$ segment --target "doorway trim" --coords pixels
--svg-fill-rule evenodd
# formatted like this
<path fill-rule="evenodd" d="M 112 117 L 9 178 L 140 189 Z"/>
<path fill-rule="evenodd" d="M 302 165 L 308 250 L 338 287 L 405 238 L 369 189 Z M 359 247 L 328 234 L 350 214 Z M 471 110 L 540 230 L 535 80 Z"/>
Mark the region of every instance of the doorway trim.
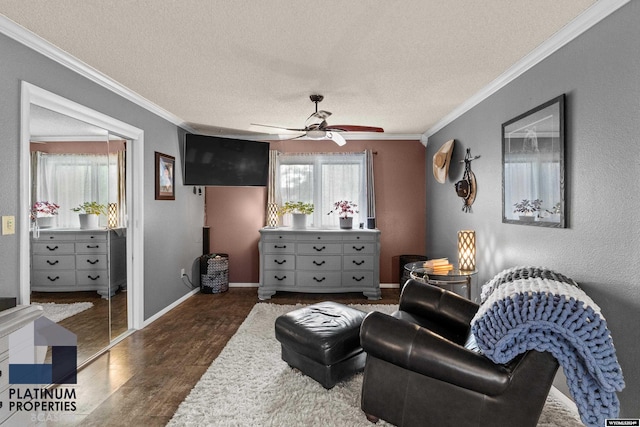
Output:
<path fill-rule="evenodd" d="M 24 221 L 18 222 L 26 225 L 19 228 L 20 237 L 20 304 L 30 304 L 30 239 L 28 221 L 31 202 L 30 192 L 31 186 L 30 161 L 30 105 L 37 105 L 104 129 L 110 133 L 131 141 L 127 146 L 127 167 L 131 172 L 126 183 L 126 190 L 128 195 L 127 212 L 128 219 L 127 224 L 128 231 L 127 246 L 127 277 L 129 324 L 129 328 L 142 329 L 144 319 L 144 202 L 144 131 L 128 124 L 29 83 L 22 80 L 21 85 L 20 158 L 20 181 L 19 196 L 21 209 L 20 216 Z"/>

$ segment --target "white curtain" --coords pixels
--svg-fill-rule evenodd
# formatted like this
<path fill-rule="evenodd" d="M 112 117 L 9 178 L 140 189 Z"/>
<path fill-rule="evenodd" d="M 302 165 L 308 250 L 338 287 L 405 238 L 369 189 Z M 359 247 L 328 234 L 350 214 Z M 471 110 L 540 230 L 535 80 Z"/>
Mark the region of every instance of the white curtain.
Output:
<path fill-rule="evenodd" d="M 315 208 L 310 225 L 314 227 L 333 228 L 339 226 L 338 214 L 327 215 L 332 209 L 335 202 L 342 200 L 348 200 L 357 204 L 358 213 L 354 214 L 354 228 L 360 223 L 365 223 L 368 214 L 367 201 L 367 173 L 365 152 L 359 153 L 279 153 L 278 157 L 277 178 L 277 199 L 281 203 L 288 201 L 300 201 L 314 204 Z M 284 225 L 289 225 L 290 219 L 284 218 Z"/>
<path fill-rule="evenodd" d="M 95 201 L 106 206 L 110 203 L 118 203 L 119 164 L 117 153 L 111 154 L 54 154 L 38 152 L 33 152 L 34 171 L 33 182 L 33 202 L 42 201 L 47 201 L 58 204 L 60 208 L 56 219 L 56 226 L 62 228 L 77 228 L 79 224 L 78 215 L 71 209 L 85 202 Z M 101 226 L 107 226 L 107 217 L 101 216 Z"/>

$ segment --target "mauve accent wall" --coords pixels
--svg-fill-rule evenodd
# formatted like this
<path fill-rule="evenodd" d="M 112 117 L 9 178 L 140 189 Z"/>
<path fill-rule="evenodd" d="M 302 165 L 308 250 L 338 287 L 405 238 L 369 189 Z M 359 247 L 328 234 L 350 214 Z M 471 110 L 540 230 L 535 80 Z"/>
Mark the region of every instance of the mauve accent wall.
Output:
<path fill-rule="evenodd" d="M 273 141 L 270 148 L 285 152 L 361 152 L 368 148 L 378 153 L 374 158 L 374 175 L 376 191 L 377 228 L 381 230 L 381 242 L 380 275 L 381 283 L 398 283 L 398 256 L 404 254 L 424 254 L 426 193 L 425 188 L 425 148 L 419 141 L 371 140 L 350 140 L 342 149 L 330 141 Z M 266 197 L 266 188 L 228 187 L 207 187 L 206 192 L 206 224 L 211 227 L 211 252 L 229 253 L 229 279 L 231 283 L 257 284 L 259 280 L 258 230 L 264 225 Z"/>
<path fill-rule="evenodd" d="M 457 140 L 447 185 L 436 184 L 429 166 L 427 176 L 427 199 L 434 208 L 427 209 L 427 252 L 454 256 L 457 230 L 469 228 L 476 230 L 479 278 L 482 284 L 504 268 L 522 265 L 541 265 L 557 270 L 576 280 L 601 308 L 610 328 L 627 387 L 618 395 L 621 401 L 621 416 L 636 418 L 640 415 L 640 281 L 638 266 L 640 258 L 639 195 L 640 157 L 638 146 L 640 119 L 640 2 L 630 2 L 508 85 L 429 138 L 427 158 L 431 157 L 444 142 L 452 138 Z M 501 125 L 510 119 L 563 93 L 566 94 L 566 173 L 568 229 L 557 229 L 507 224 L 501 223 Z M 472 215 L 461 212 L 461 203 L 451 185 L 462 176 L 463 168 L 457 161 L 462 159 L 466 148 L 481 156 L 472 166 L 478 182 L 478 192 Z"/>

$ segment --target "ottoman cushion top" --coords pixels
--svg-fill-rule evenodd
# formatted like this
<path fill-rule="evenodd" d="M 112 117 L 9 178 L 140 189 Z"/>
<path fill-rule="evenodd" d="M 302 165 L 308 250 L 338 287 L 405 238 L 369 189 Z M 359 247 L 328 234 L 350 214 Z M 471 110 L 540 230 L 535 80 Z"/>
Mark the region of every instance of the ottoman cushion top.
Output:
<path fill-rule="evenodd" d="M 275 324 L 275 333 L 278 341 L 296 351 L 324 365 L 331 365 L 341 361 L 362 350 L 360 346 L 359 333 L 360 326 L 366 313 L 356 309 L 334 302 L 323 302 L 298 309 L 278 317 Z"/>

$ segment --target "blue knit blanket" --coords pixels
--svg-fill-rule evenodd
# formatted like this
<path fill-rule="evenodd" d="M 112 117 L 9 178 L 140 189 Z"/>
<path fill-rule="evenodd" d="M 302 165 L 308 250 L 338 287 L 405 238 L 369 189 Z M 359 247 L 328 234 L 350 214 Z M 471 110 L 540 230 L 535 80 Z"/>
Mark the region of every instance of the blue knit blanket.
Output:
<path fill-rule="evenodd" d="M 610 333 L 600 309 L 573 280 L 550 270 L 536 267 L 518 267 L 505 270 L 497 275 L 482 288 L 480 308 L 472 321 L 472 331 L 483 354 L 496 363 L 504 364 L 527 350 L 550 351 L 563 368 L 572 397 L 577 406 L 583 423 L 588 426 L 599 427 L 605 425 L 605 418 L 618 418 L 620 406 L 616 391 L 621 391 L 625 385 Z"/>

